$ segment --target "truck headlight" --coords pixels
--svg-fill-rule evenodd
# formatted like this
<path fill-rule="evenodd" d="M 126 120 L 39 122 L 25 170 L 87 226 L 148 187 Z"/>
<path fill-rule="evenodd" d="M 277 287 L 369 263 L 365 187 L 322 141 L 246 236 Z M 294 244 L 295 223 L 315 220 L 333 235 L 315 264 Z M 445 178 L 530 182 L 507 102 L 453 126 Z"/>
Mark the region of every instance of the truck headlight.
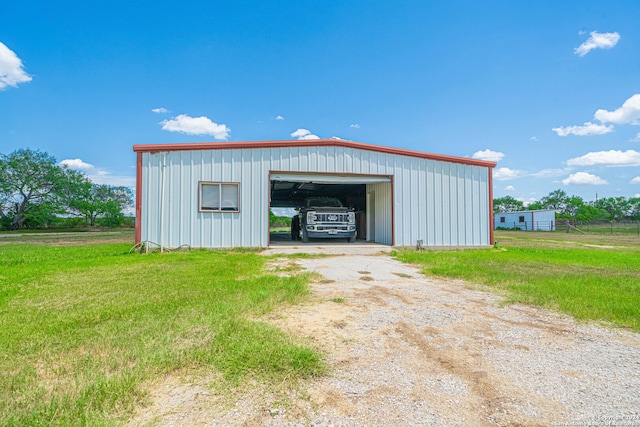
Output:
<path fill-rule="evenodd" d="M 349 212 L 348 215 L 348 223 L 351 224 L 355 224 L 355 213 L 353 212 Z"/>
<path fill-rule="evenodd" d="M 315 224 L 317 220 L 317 216 L 315 211 L 311 211 L 307 213 L 307 224 Z"/>

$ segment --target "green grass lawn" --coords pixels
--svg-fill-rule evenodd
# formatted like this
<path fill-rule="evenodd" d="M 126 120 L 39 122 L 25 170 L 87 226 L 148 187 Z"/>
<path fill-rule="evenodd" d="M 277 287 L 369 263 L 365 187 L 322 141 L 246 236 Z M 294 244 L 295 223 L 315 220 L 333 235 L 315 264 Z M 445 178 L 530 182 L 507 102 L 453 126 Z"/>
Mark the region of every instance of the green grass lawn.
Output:
<path fill-rule="evenodd" d="M 640 331 L 640 239 L 635 237 L 606 238 L 571 234 L 534 232 L 496 232 L 497 248 L 480 250 L 418 252 L 412 251 L 400 251 L 396 255 L 402 262 L 421 264 L 423 273 L 433 276 L 463 279 L 473 284 L 485 285 L 507 297 L 507 301 L 536 305 L 567 313 L 578 319 L 602 321 Z"/>
<path fill-rule="evenodd" d="M 325 373 L 320 354 L 273 326 L 253 320 L 284 305 L 303 301 L 308 293 L 309 274 L 281 277 L 264 271 L 264 263 L 269 259 L 250 251 L 198 251 L 142 255 L 131 252 L 131 232 L 14 236 L 0 238 L 0 425 L 17 426 L 82 425 L 123 425 L 145 398 L 145 385 L 167 374 L 188 372 L 216 374 L 222 388 L 255 380 L 270 384 L 279 384 Z M 559 233 L 496 232 L 497 248 L 481 250 L 426 252 L 402 251 L 395 253 L 401 261 L 421 264 L 427 275 L 458 278 L 484 286 L 507 296 L 507 301 L 538 305 L 569 313 L 579 319 L 603 321 L 640 331 L 640 243 L 638 236 L 609 237 Z"/>
<path fill-rule="evenodd" d="M 219 373 L 222 383 L 238 384 L 248 379 L 269 382 L 299 379 L 323 373 L 324 366 L 318 353 L 272 326 L 252 319 L 283 305 L 302 301 L 308 293 L 308 274 L 282 277 L 264 272 L 265 258 L 253 252 L 198 251 L 143 255 L 128 252 L 133 243 L 98 243 L 101 239 L 91 238 L 94 244 L 69 244 L 67 235 L 57 239 L 0 241 L 0 425 L 122 425 L 144 398 L 144 383 L 165 374 L 190 369 Z"/>

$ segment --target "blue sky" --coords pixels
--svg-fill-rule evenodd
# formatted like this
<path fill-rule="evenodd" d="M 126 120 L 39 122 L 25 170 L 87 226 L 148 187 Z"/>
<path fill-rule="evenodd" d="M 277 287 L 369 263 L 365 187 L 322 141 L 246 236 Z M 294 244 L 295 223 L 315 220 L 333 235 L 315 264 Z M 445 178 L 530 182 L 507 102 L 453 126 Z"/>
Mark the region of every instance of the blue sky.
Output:
<path fill-rule="evenodd" d="M 39 149 L 88 174 L 95 182 L 133 186 L 135 178 L 134 144 L 257 140 L 337 137 L 367 143 L 499 161 L 494 173 L 494 197 L 511 196 L 529 203 L 558 188 L 589 201 L 597 197 L 640 197 L 640 1 L 376 1 L 199 1 L 62 1 L 9 2 L 0 6 L 0 153 L 7 154 L 18 148 Z"/>

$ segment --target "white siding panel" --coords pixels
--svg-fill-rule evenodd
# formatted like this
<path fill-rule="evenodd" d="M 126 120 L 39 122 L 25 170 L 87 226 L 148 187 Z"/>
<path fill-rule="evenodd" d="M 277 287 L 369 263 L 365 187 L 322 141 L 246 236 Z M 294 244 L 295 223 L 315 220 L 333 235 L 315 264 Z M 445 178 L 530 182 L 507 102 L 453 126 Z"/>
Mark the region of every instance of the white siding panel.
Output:
<path fill-rule="evenodd" d="M 417 240 L 422 240 L 425 246 L 488 246 L 490 237 L 486 220 L 488 216 L 488 168 L 411 158 L 407 158 L 395 167 L 394 179 L 395 197 L 395 246 L 414 246 Z"/>
<path fill-rule="evenodd" d="M 435 181 L 434 174 L 435 176 L 433 161 L 428 160 L 424 162 L 424 165 L 426 177 L 425 190 L 423 194 L 425 207 L 427 213 L 425 217 L 426 223 L 426 233 L 422 239 L 424 244 L 430 246 L 435 244 L 434 235 L 435 237 L 435 213 L 433 209 L 435 205 Z"/>
<path fill-rule="evenodd" d="M 393 240 L 392 217 L 392 183 L 378 183 L 374 184 L 368 184 L 367 186 L 366 193 L 375 193 L 375 229 L 374 233 L 375 237 L 375 242 L 383 244 L 391 245 Z"/>

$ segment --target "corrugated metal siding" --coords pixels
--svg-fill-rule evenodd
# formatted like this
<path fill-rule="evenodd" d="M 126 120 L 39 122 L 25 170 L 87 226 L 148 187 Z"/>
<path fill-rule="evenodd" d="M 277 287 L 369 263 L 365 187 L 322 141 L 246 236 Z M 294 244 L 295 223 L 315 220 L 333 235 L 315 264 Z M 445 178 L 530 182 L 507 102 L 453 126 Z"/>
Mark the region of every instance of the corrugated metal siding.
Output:
<path fill-rule="evenodd" d="M 375 193 L 375 204 L 372 209 L 375 209 L 375 229 L 374 234 L 375 238 L 375 242 L 384 244 L 391 245 L 393 237 L 392 232 L 392 183 L 377 183 L 375 184 L 368 184 L 366 188 L 366 193 Z"/>
<path fill-rule="evenodd" d="M 489 226 L 488 169 L 475 166 L 417 159 L 408 159 L 397 165 L 394 181 L 395 195 L 395 246 L 414 246 L 419 239 L 427 246 L 489 246 L 490 234 Z"/>
<path fill-rule="evenodd" d="M 167 166 L 165 178 L 164 213 L 160 213 L 163 153 L 143 153 L 141 239 L 174 248 L 185 243 L 195 247 L 264 247 L 268 245 L 269 171 L 278 171 L 334 173 L 350 173 L 393 176 L 393 183 L 370 184 L 376 193 L 376 241 L 403 246 L 414 246 L 419 239 L 427 246 L 489 246 L 489 168 L 341 147 L 329 146 L 325 147 L 289 147 L 217 150 L 171 151 L 166 153 Z M 240 182 L 240 213 L 225 213 L 198 212 L 198 181 Z"/>

